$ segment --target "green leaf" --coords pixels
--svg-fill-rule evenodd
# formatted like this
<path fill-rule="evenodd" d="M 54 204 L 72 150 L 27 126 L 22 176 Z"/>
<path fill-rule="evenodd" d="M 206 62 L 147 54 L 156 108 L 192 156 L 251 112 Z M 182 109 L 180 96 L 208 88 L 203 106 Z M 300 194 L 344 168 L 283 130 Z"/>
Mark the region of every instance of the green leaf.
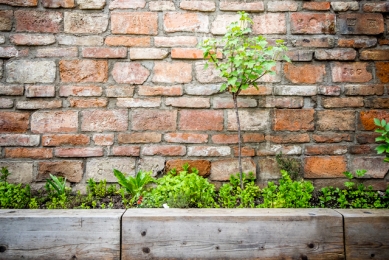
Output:
<path fill-rule="evenodd" d="M 381 123 L 379 119 L 375 118 L 374 117 L 374 122 L 376 126 L 381 126 Z"/>
<path fill-rule="evenodd" d="M 380 154 L 384 153 L 386 150 L 386 145 L 382 144 L 384 145 L 380 145 L 374 149 L 377 150 L 377 153 Z"/>

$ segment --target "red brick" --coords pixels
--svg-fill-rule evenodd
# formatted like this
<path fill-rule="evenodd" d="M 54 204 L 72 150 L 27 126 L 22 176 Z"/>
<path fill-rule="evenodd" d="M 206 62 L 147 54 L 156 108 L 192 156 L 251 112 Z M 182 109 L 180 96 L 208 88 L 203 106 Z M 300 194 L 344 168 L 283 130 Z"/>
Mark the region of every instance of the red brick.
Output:
<path fill-rule="evenodd" d="M 258 167 L 259 165 L 261 179 L 266 180 L 273 179 L 277 179 L 281 178 L 280 170 L 277 163 L 275 158 L 273 157 L 267 157 L 263 158 L 260 158 L 258 161 Z"/>
<path fill-rule="evenodd" d="M 203 59 L 203 51 L 199 49 L 193 48 L 172 48 L 171 53 L 171 58 L 176 59 Z M 217 53 L 217 58 L 221 59 L 222 57 L 222 53 L 220 52 Z"/>
<path fill-rule="evenodd" d="M 304 133 L 305 134 L 281 134 L 267 135 L 265 139 L 273 143 L 277 143 L 281 144 L 288 143 L 308 143 L 310 142 L 310 138 L 308 134 Z"/>
<path fill-rule="evenodd" d="M 142 148 L 141 154 L 144 156 L 150 155 L 173 156 L 182 156 L 186 154 L 186 148 L 185 146 L 175 145 L 155 145 L 151 146 L 146 146 Z"/>
<path fill-rule="evenodd" d="M 248 109 L 243 110 L 242 108 L 239 112 L 239 116 L 241 125 L 241 130 L 246 131 L 257 131 L 266 130 L 268 127 L 270 119 L 270 115 L 268 110 Z M 238 129 L 237 123 L 236 114 L 234 110 L 227 110 L 227 129 L 230 131 L 237 131 Z"/>
<path fill-rule="evenodd" d="M 330 10 L 330 2 L 304 2 L 302 8 L 306 10 L 319 11 L 325 11 Z"/>
<path fill-rule="evenodd" d="M 25 113 L 6 111 L 0 111 L 0 133 L 22 133 L 26 132 L 29 128 L 29 119 L 30 113 Z"/>
<path fill-rule="evenodd" d="M 117 107 L 133 108 L 138 107 L 142 107 L 146 108 L 147 107 L 159 107 L 161 104 L 161 98 L 157 97 L 153 98 L 118 98 L 116 104 Z"/>
<path fill-rule="evenodd" d="M 20 158 L 41 159 L 46 159 L 51 158 L 53 157 L 53 153 L 52 149 L 46 148 L 5 148 L 4 150 L 5 154 L 5 158 Z"/>
<path fill-rule="evenodd" d="M 152 86 L 140 85 L 138 89 L 138 95 L 147 96 L 179 96 L 183 95 L 183 90 L 181 85 L 165 86 Z"/>
<path fill-rule="evenodd" d="M 140 153 L 140 146 L 116 146 L 112 147 L 112 155 L 117 156 L 134 156 L 139 157 Z"/>
<path fill-rule="evenodd" d="M 118 138 L 118 142 L 119 144 L 138 143 L 157 143 L 161 142 L 161 134 L 153 132 L 142 132 L 136 133 L 138 132 L 134 132 L 132 133 L 119 133 Z"/>
<path fill-rule="evenodd" d="M 340 14 L 337 17 L 337 21 L 340 34 L 352 34 L 350 35 L 357 34 L 374 35 L 379 34 L 384 32 L 384 22 L 382 14 L 371 14 L 363 13 L 365 14 L 352 13 Z"/>
<path fill-rule="evenodd" d="M 220 131 L 223 129 L 223 111 L 201 110 L 181 110 L 179 114 L 180 114 L 179 127 L 180 130 L 186 130 L 205 131 L 209 131 L 213 130 Z"/>
<path fill-rule="evenodd" d="M 126 131 L 128 128 L 128 112 L 126 109 L 106 110 L 99 110 L 88 110 L 82 111 L 82 119 L 81 130 L 84 131 L 102 132 L 105 131 Z"/>
<path fill-rule="evenodd" d="M 319 86 L 319 88 L 318 93 L 322 95 L 329 96 L 339 96 L 341 92 L 341 87 L 339 86 Z"/>
<path fill-rule="evenodd" d="M 326 74 L 325 64 L 321 65 L 309 64 L 297 65 L 288 63 L 284 65 L 284 73 L 285 77 L 293 83 L 314 83 L 323 82 L 323 81 Z"/>
<path fill-rule="evenodd" d="M 53 85 L 27 85 L 25 86 L 26 92 L 26 97 L 54 97 L 55 95 L 55 86 Z"/>
<path fill-rule="evenodd" d="M 0 146 L 38 146 L 40 141 L 40 136 L 38 135 L 15 134 L 14 134 L 0 134 Z"/>
<path fill-rule="evenodd" d="M 388 83 L 389 81 L 389 62 L 376 62 L 376 75 L 380 81 L 380 82 L 384 83 Z"/>
<path fill-rule="evenodd" d="M 330 144 L 332 145 L 317 145 L 305 146 L 305 154 L 308 155 L 337 155 L 346 154 L 348 150 L 346 145 L 336 145 Z"/>
<path fill-rule="evenodd" d="M 86 47 L 82 49 L 82 57 L 87 58 L 126 58 L 127 56 L 127 48 L 124 47 L 120 48 L 116 48 L 96 47 Z"/>
<path fill-rule="evenodd" d="M 258 89 L 254 87 L 250 87 L 245 90 L 242 90 L 240 94 L 241 96 L 250 95 L 268 95 L 272 94 L 272 87 L 270 86 L 258 86 L 257 85 Z"/>
<path fill-rule="evenodd" d="M 364 50 L 360 51 L 360 56 L 359 56 L 361 60 L 389 60 L 389 49 L 372 49 L 368 50 Z"/>
<path fill-rule="evenodd" d="M 378 39 L 378 44 L 381 45 L 389 45 L 389 39 Z"/>
<path fill-rule="evenodd" d="M 382 157 L 368 157 L 365 156 L 361 157 L 356 157 L 352 159 L 351 163 L 352 169 L 350 170 L 355 171 L 358 169 L 366 169 L 367 171 L 364 177 L 367 178 L 379 178 L 381 179 L 385 177 L 389 169 L 389 167 L 388 163 L 384 162 Z"/>
<path fill-rule="evenodd" d="M 333 49 L 329 50 L 316 50 L 315 53 L 315 58 L 318 60 L 353 60 L 356 58 L 357 54 L 357 52 L 353 49 Z"/>
<path fill-rule="evenodd" d="M 365 108 L 389 108 L 389 98 L 367 98 L 369 99 L 365 99 Z"/>
<path fill-rule="evenodd" d="M 272 107 L 279 108 L 302 108 L 304 105 L 304 101 L 303 97 L 277 97 L 269 96 L 271 97 L 266 97 L 258 101 L 258 105 L 259 107 L 263 107 L 274 108 Z"/>
<path fill-rule="evenodd" d="M 234 108 L 234 103 L 232 98 L 231 97 L 227 98 L 216 98 L 216 96 L 213 100 L 213 108 L 217 109 L 224 108 Z M 257 107 L 257 101 L 253 99 L 243 98 L 238 98 L 237 105 L 239 107 Z"/>
<path fill-rule="evenodd" d="M 234 144 L 238 143 L 238 136 L 236 135 L 218 134 L 212 136 L 212 142 L 216 144 Z"/>
<path fill-rule="evenodd" d="M 82 134 L 46 134 L 42 136 L 42 145 L 45 146 L 57 146 L 70 145 L 74 146 L 87 145 L 91 142 L 89 136 Z"/>
<path fill-rule="evenodd" d="M 164 135 L 164 139 L 166 142 L 173 143 L 207 143 L 208 141 L 208 135 L 206 134 L 186 133 L 168 133 Z"/>
<path fill-rule="evenodd" d="M 196 1 L 190 0 L 192 1 L 181 1 L 180 4 L 180 8 L 184 10 L 197 11 L 208 12 L 212 12 L 216 10 L 216 6 L 215 2 L 207 1 Z"/>
<path fill-rule="evenodd" d="M 65 12 L 64 17 L 64 32 L 71 34 L 100 34 L 106 31 L 108 26 L 108 15 L 100 13 L 90 13 L 82 12 L 84 13 L 74 12 Z"/>
<path fill-rule="evenodd" d="M 375 140 L 376 136 L 377 137 L 381 135 L 378 133 L 374 133 L 375 132 L 371 133 L 360 133 L 356 135 L 356 139 L 357 143 L 362 144 L 372 144 L 376 143 Z"/>
<path fill-rule="evenodd" d="M 58 157 L 100 157 L 104 155 L 104 152 L 102 147 L 90 147 L 86 148 L 55 148 L 55 156 Z"/>
<path fill-rule="evenodd" d="M 193 47 L 197 45 L 197 38 L 193 36 L 175 36 L 171 37 L 154 37 L 154 45 L 157 47 Z"/>
<path fill-rule="evenodd" d="M 83 174 L 83 161 L 75 161 L 62 161 L 38 162 L 38 173 L 36 181 L 44 181 L 50 178 L 49 174 L 66 178 L 67 181 L 72 182 L 81 182 Z"/>
<path fill-rule="evenodd" d="M 79 98 L 70 98 L 68 99 L 70 106 L 70 107 L 81 108 L 103 107 L 107 107 L 108 104 L 108 100 L 105 98 L 91 98 L 87 99 Z"/>
<path fill-rule="evenodd" d="M 13 99 L 5 98 L 0 98 L 0 108 L 12 108 L 14 106 L 14 102 Z"/>
<path fill-rule="evenodd" d="M 359 117 L 360 120 L 359 121 L 358 128 L 361 130 L 371 131 L 376 129 L 377 128 L 374 123 L 374 118 L 377 118 L 381 120 L 384 119 L 388 122 L 389 120 L 389 112 L 388 112 L 384 110 L 371 110 L 367 111 L 361 111 Z"/>
<path fill-rule="evenodd" d="M 340 178 L 344 177 L 343 173 L 347 170 L 346 158 L 343 156 L 335 156 L 319 157 L 314 156 L 310 157 L 306 157 L 304 161 L 305 161 L 304 172 L 304 178 Z"/>
<path fill-rule="evenodd" d="M 219 7 L 221 11 L 237 11 L 256 12 L 260 12 L 264 11 L 264 6 L 263 2 L 256 2 L 248 3 L 244 2 L 244 3 L 237 1 L 233 2 L 225 1 L 221 1 L 220 3 L 220 7 Z"/>
<path fill-rule="evenodd" d="M 349 153 L 352 154 L 361 154 L 365 155 L 370 154 L 376 154 L 375 147 L 368 145 L 353 145 L 349 147 Z"/>
<path fill-rule="evenodd" d="M 254 148 L 250 147 L 241 147 L 241 156 L 244 157 L 251 157 L 255 156 L 256 153 Z M 239 156 L 239 148 L 236 146 L 234 146 L 233 149 L 234 156 L 237 157 Z"/>
<path fill-rule="evenodd" d="M 43 7 L 48 8 L 71 8 L 75 7 L 75 3 L 74 0 L 42 0 L 42 3 Z"/>
<path fill-rule="evenodd" d="M 264 134 L 260 133 L 244 133 L 243 136 L 243 142 L 246 143 L 259 143 L 264 141 L 265 139 L 265 138 Z"/>
<path fill-rule="evenodd" d="M 1 0 L 0 3 L 3 4 L 14 6 L 19 6 L 28 7 L 37 6 L 38 4 L 38 0 Z"/>
<path fill-rule="evenodd" d="M 149 10 L 152 11 L 172 11 L 176 10 L 174 5 L 173 1 L 151 1 L 153 2 L 149 2 Z"/>
<path fill-rule="evenodd" d="M 267 3 L 267 11 L 272 12 L 284 12 L 293 11 L 297 11 L 298 7 L 298 3 L 293 1 L 272 1 Z"/>
<path fill-rule="evenodd" d="M 363 4 L 363 11 L 366 12 L 389 12 L 389 3 L 387 2 L 378 2 L 374 3 L 367 3 Z"/>
<path fill-rule="evenodd" d="M 170 12 L 164 14 L 164 31 L 169 33 L 174 32 L 201 32 L 205 33 L 209 32 L 209 16 L 199 13 L 188 13 Z"/>
<path fill-rule="evenodd" d="M 158 35 L 158 14 L 150 12 L 111 12 L 111 29 L 112 33 L 117 34 L 124 34 L 145 35 Z"/>
<path fill-rule="evenodd" d="M 126 85 L 124 86 L 108 86 L 106 89 L 106 96 L 109 97 L 132 97 L 134 92 L 134 86 L 130 86 Z"/>
<path fill-rule="evenodd" d="M 266 14 L 258 15 L 253 17 L 253 21 L 252 30 L 254 34 L 286 34 L 286 23 L 285 14 L 281 13 L 264 13 Z"/>
<path fill-rule="evenodd" d="M 175 110 L 161 110 L 157 109 L 155 110 L 138 109 L 132 111 L 131 116 L 132 130 L 147 130 L 170 131 L 176 131 L 177 111 Z"/>
<path fill-rule="evenodd" d="M 317 36 L 315 37 L 311 36 L 313 37 L 296 38 L 292 40 L 292 45 L 295 47 L 303 47 L 322 48 L 329 48 L 334 47 L 335 43 L 335 39 L 333 37 L 323 36 Z"/>
<path fill-rule="evenodd" d="M 289 109 L 281 110 L 277 109 L 276 111 L 275 109 L 273 130 L 278 131 L 310 131 L 314 130 L 314 117 L 315 111 L 312 109 Z"/>
<path fill-rule="evenodd" d="M 198 108 L 209 108 L 210 106 L 210 102 L 209 98 L 193 97 L 175 97 L 173 98 L 166 98 L 165 103 L 166 106 L 179 107 Z"/>
<path fill-rule="evenodd" d="M 159 60 L 163 59 L 167 57 L 169 53 L 165 50 L 157 48 L 130 48 L 130 59 L 133 60 L 148 60 L 146 59 L 155 60 Z"/>
<path fill-rule="evenodd" d="M 106 82 L 108 78 L 108 62 L 101 60 L 102 61 L 96 60 L 90 60 L 84 59 L 86 60 L 61 60 L 59 63 L 60 77 L 62 82 Z"/>
<path fill-rule="evenodd" d="M 327 13 L 291 13 L 291 33 L 294 34 L 335 34 L 336 32 L 335 15 Z"/>
<path fill-rule="evenodd" d="M 348 85 L 344 86 L 344 91 L 345 95 L 359 95 L 363 96 L 376 95 L 383 95 L 384 93 L 384 85 Z"/>
<path fill-rule="evenodd" d="M 203 145 L 205 146 L 192 146 L 188 147 L 188 151 L 187 155 L 190 156 L 212 157 L 227 156 L 231 155 L 231 148 L 228 146 L 207 146 Z"/>
<path fill-rule="evenodd" d="M 77 132 L 78 128 L 78 111 L 73 111 L 67 110 L 69 111 L 39 111 L 32 114 L 31 119 L 31 131 L 34 133 L 60 133 Z"/>
<path fill-rule="evenodd" d="M 368 63 L 360 62 L 348 63 L 344 63 L 336 62 L 332 64 L 332 81 L 335 82 L 356 82 L 354 83 L 363 82 L 367 82 L 371 80 L 372 78 L 372 74 L 368 71 L 367 70 Z"/>
<path fill-rule="evenodd" d="M 343 131 L 350 131 L 355 130 L 355 113 L 354 111 L 342 110 L 337 111 L 333 110 L 327 110 L 325 111 L 317 111 L 317 115 L 316 130 L 323 131 L 330 131 L 334 130 Z"/>
<path fill-rule="evenodd" d="M 110 3 L 109 8 L 110 9 L 131 9 L 144 8 L 146 4 L 146 1 L 144 0 L 114 0 Z"/>
<path fill-rule="evenodd" d="M 18 57 L 19 55 L 19 54 L 18 50 L 14 47 L 12 46 L 8 46 L 10 47 L 0 47 L 0 58 L 7 58 Z"/>
<path fill-rule="evenodd" d="M 151 44 L 151 38 L 149 37 L 141 37 L 121 36 L 114 36 L 110 35 L 105 38 L 105 44 L 111 46 L 115 46 L 134 47 L 149 47 Z"/>
<path fill-rule="evenodd" d="M 150 71 L 139 63 L 137 62 L 116 62 L 114 66 L 112 71 L 112 75 L 114 79 L 117 83 L 138 84 L 141 84 L 145 82 L 149 76 L 150 75 Z"/>
<path fill-rule="evenodd" d="M 312 135 L 313 140 L 318 143 L 337 143 L 345 141 L 347 142 L 351 142 L 353 139 L 351 135 L 350 134 L 342 133 L 323 133 L 321 134 L 316 134 Z"/>
<path fill-rule="evenodd" d="M 230 175 L 235 174 L 240 171 L 239 170 L 239 164 L 237 159 L 226 159 L 224 160 L 212 161 L 211 174 L 209 178 L 210 180 L 217 181 L 227 181 L 230 179 Z M 256 166 L 254 162 L 251 158 L 244 158 L 242 161 L 242 167 L 243 172 L 247 174 L 247 173 L 252 172 L 255 177 L 256 175 Z"/>
<path fill-rule="evenodd" d="M 154 69 L 154 74 L 152 80 L 153 82 L 168 83 L 188 83 L 192 81 L 192 64 L 184 62 L 155 62 Z"/>
<path fill-rule="evenodd" d="M 364 106 L 364 102 L 362 97 L 347 97 L 343 98 L 322 98 L 322 106 L 325 108 L 337 108 L 356 107 L 362 107 Z"/>
<path fill-rule="evenodd" d="M 30 110 L 39 109 L 48 109 L 61 108 L 62 106 L 62 100 L 54 100 L 50 101 L 42 100 L 30 100 L 26 101 L 16 101 L 16 108 L 19 109 L 26 109 Z"/>
<path fill-rule="evenodd" d="M 4 10 L 0 11 L 0 31 L 10 31 L 12 30 L 13 22 L 13 11 L 11 10 Z"/>
<path fill-rule="evenodd" d="M 75 86 L 73 85 L 64 85 L 60 86 L 59 94 L 61 97 L 74 96 L 101 96 L 102 94 L 102 88 L 98 86 L 92 85 Z"/>
<path fill-rule="evenodd" d="M 61 26 L 63 18 L 62 13 L 58 12 L 49 12 L 35 11 L 19 10 L 14 12 L 16 22 L 16 26 L 15 30 L 18 32 L 22 31 L 31 32 L 59 33 L 61 30 Z"/>
<path fill-rule="evenodd" d="M 206 177 L 210 175 L 211 167 L 211 162 L 207 160 L 193 160 L 178 159 L 174 160 L 169 160 L 166 162 L 165 171 L 168 172 L 174 169 L 178 172 L 183 171 L 183 167 L 184 163 L 189 165 L 189 169 L 195 168 L 199 171 L 199 175 L 205 177 Z"/>
<path fill-rule="evenodd" d="M 36 54 L 35 57 L 68 57 L 66 58 L 73 57 L 77 57 L 78 55 L 78 51 L 77 47 L 69 47 L 67 48 L 56 47 L 52 48 L 40 48 L 36 50 Z"/>
<path fill-rule="evenodd" d="M 339 38 L 338 40 L 338 44 L 336 44 L 340 47 L 357 48 L 365 48 L 372 47 L 376 46 L 377 42 L 377 38 L 358 36 L 359 37 L 351 38 Z"/>
<path fill-rule="evenodd" d="M 113 144 L 114 142 L 114 134 L 94 134 L 92 138 L 95 144 L 96 145 L 105 146 L 109 146 Z"/>

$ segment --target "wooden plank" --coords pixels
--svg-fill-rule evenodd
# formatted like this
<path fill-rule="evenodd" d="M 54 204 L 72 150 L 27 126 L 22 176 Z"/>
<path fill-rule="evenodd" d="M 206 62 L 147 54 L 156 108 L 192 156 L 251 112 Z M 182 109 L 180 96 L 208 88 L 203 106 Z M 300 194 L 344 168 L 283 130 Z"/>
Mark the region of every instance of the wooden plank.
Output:
<path fill-rule="evenodd" d="M 110 210 L 0 210 L 0 259 L 120 259 L 120 240 L 121 218 L 125 210 Z"/>
<path fill-rule="evenodd" d="M 345 250 L 346 259 L 376 259 L 389 260 L 389 210 L 381 209 L 349 209 L 345 210 L 336 210 L 344 216 Z"/>
<path fill-rule="evenodd" d="M 342 216 L 333 210 L 327 209 L 140 209 L 128 209 L 122 219 L 122 259 L 260 259 L 343 259 L 344 255 Z"/>

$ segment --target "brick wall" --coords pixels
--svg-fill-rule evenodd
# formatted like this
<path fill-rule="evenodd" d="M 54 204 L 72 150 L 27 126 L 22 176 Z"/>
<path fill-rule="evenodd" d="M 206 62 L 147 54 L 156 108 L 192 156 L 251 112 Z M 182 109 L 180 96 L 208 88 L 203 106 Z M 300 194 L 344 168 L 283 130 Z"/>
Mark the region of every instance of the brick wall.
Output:
<path fill-rule="evenodd" d="M 65 176 L 82 188 L 88 178 L 115 180 L 111 172 L 114 167 L 132 174 L 138 169 L 161 171 L 165 166 L 170 168 L 188 159 L 213 181 L 226 181 L 230 173 L 237 172 L 237 129 L 231 96 L 227 93 L 217 93 L 222 80 L 214 69 L 203 70 L 202 52 L 196 47 L 204 36 L 219 36 L 225 33 L 225 26 L 237 19 L 236 10 L 247 10 L 253 18 L 253 34 L 263 34 L 271 41 L 280 38 L 287 40 L 292 64 L 280 62 L 276 67 L 277 75 L 264 77 L 258 89 L 249 89 L 243 92 L 239 101 L 244 143 L 244 169 L 256 171 L 259 184 L 279 177 L 274 155 L 281 151 L 300 160 L 303 166 L 303 176 L 314 181 L 317 186 L 343 184 L 343 171 L 363 168 L 369 170 L 366 182 L 382 189 L 386 187 L 385 175 L 389 168 L 374 151 L 373 117 L 389 119 L 388 81 L 389 77 L 389 3 L 385 1 L 352 1 L 334 2 L 312 1 L 180 1 L 124 0 L 0 0 L 0 166 L 7 166 L 14 174 L 11 180 L 34 184 L 46 179 L 49 172 Z"/>

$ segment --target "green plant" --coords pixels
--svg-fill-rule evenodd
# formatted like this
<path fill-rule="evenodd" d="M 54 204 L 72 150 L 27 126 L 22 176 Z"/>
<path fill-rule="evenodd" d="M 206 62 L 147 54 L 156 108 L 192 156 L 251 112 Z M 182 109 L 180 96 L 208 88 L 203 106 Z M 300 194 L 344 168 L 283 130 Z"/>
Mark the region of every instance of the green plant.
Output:
<path fill-rule="evenodd" d="M 66 178 L 54 176 L 55 175 L 50 174 L 50 178 L 52 179 L 47 179 L 46 182 L 46 186 L 45 184 L 46 189 L 49 193 L 53 193 L 53 191 L 55 195 L 60 196 L 66 193 Z"/>
<path fill-rule="evenodd" d="M 385 162 L 389 162 L 389 123 L 387 123 L 385 119 L 380 120 L 376 118 L 374 118 L 374 122 L 377 127 L 378 125 L 378 129 L 375 130 L 375 132 L 382 134 L 374 140 L 377 142 L 385 142 L 384 144 L 380 144 L 379 146 L 374 149 L 376 149 L 378 154 L 386 153 L 386 156 L 384 160 Z"/>
<path fill-rule="evenodd" d="M 117 191 L 117 189 L 115 185 L 109 185 L 107 188 L 107 182 L 105 179 L 100 181 L 97 184 L 96 181 L 92 178 L 90 178 L 87 183 L 87 191 L 88 195 L 95 196 L 99 198 L 105 198 L 103 197 L 114 195 Z"/>
<path fill-rule="evenodd" d="M 30 201 L 31 195 L 30 186 L 28 185 L 22 186 L 22 184 L 12 184 L 7 182 L 7 179 L 10 174 L 6 167 L 2 167 L 0 173 L 1 174 L 0 179 L 0 208 L 13 208 L 17 209 L 28 208 Z"/>
<path fill-rule="evenodd" d="M 281 153 L 277 154 L 276 157 L 276 161 L 279 168 L 288 172 L 292 180 L 297 180 L 298 176 L 299 176 L 301 167 L 301 163 L 298 159 L 284 156 L 281 151 Z"/>
<path fill-rule="evenodd" d="M 249 26 L 253 23 L 248 14 L 244 12 L 239 12 L 240 17 L 238 22 L 234 22 L 229 25 L 226 33 L 220 40 L 212 39 L 206 39 L 200 45 L 203 51 L 204 58 L 211 62 L 220 71 L 221 75 L 227 82 L 221 85 L 220 91 L 228 90 L 232 95 L 237 120 L 238 130 L 238 143 L 239 165 L 240 181 L 242 191 L 244 186 L 241 156 L 241 129 L 237 101 L 238 96 L 241 91 L 253 86 L 257 88 L 257 81 L 266 74 L 276 74 L 273 70 L 280 55 L 282 59 L 289 61 L 291 60 L 283 54 L 287 49 L 282 40 L 276 40 L 276 46 L 269 46 L 265 38 L 261 36 L 253 37 L 250 36 L 251 30 Z M 226 59 L 217 59 L 220 52 Z M 204 67 L 207 68 L 208 64 L 207 62 Z"/>

